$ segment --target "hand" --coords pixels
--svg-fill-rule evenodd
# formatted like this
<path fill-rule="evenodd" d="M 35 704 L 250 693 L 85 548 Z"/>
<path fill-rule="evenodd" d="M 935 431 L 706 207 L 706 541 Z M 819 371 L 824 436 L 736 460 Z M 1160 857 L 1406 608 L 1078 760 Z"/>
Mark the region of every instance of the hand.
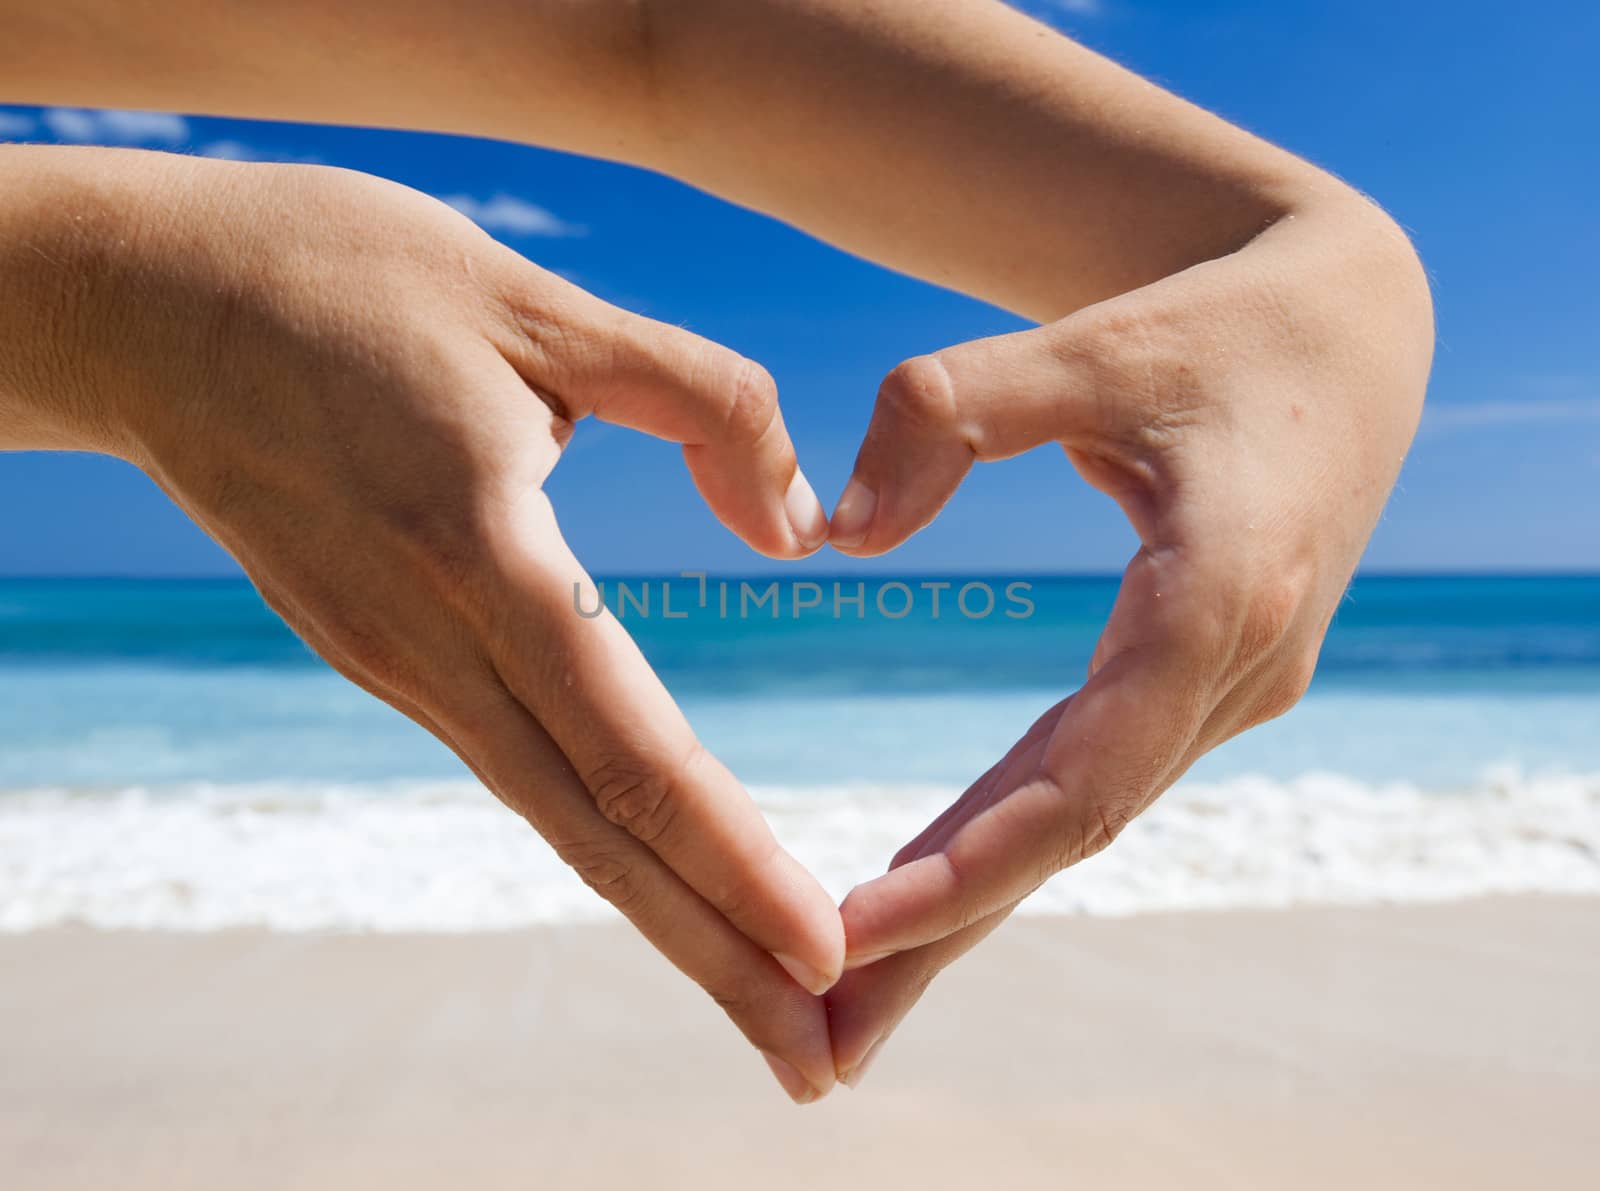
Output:
<path fill-rule="evenodd" d="M 778 844 L 741 786 L 703 747 L 619 623 L 577 615 L 598 601 L 541 489 L 578 419 L 591 415 L 679 442 L 698 486 L 717 516 L 758 550 L 788 559 L 812 552 L 826 536 L 826 518 L 800 473 L 766 373 L 734 354 L 685 332 L 614 309 L 522 259 L 443 205 L 401 187 L 340 170 L 224 163 L 125 153 L 45 153 L 52 207 L 74 216 L 37 233 L 37 283 L 81 278 L 69 314 L 50 332 L 56 355 L 73 363 L 61 406 L 92 411 L 98 447 L 132 458 L 240 562 L 271 606 L 337 670 L 435 733 L 658 947 L 723 1006 L 798 1100 L 816 1098 L 834 1083 L 821 991 L 840 973 L 844 940 L 833 900 Z"/>
<path fill-rule="evenodd" d="M 1143 543 L 1128 569 L 1082 688 L 1044 714 L 1002 760 L 894 858 L 890 873 L 855 889 L 843 904 L 849 972 L 828 997 L 838 1072 L 852 1083 L 937 972 L 981 939 L 1046 878 L 1103 848 L 1207 749 L 1292 707 L 1309 683 L 1321 641 L 1392 485 L 1419 415 L 1431 354 L 1431 314 L 1425 281 L 1403 236 L 1371 208 L 1350 201 L 1317 208 L 1274 225 L 1246 248 L 1035 330 L 953 348 L 900 366 L 887 380 L 832 527 L 833 544 L 856 556 L 886 552 L 932 520 L 976 461 L 1004 458 L 1058 441 L 1081 476 L 1119 502 Z"/>

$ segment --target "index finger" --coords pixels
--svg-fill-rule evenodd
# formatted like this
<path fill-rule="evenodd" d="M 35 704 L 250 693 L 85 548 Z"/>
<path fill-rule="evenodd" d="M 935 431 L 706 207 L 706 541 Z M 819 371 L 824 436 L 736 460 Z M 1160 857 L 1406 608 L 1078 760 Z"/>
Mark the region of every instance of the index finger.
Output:
<path fill-rule="evenodd" d="M 521 335 L 506 355 L 531 386 L 554 392 L 568 418 L 591 416 L 680 444 L 694 482 L 714 514 L 753 548 L 774 558 L 796 558 L 815 552 L 828 536 L 828 519 L 800 467 L 779 407 L 776 384 L 765 369 L 734 351 L 680 328 L 625 311 L 541 272 L 538 293 L 520 297 L 527 280 L 519 270 L 508 298 Z"/>
<path fill-rule="evenodd" d="M 836 981 L 843 965 L 843 928 L 832 897 L 778 842 L 743 786 L 704 747 L 625 629 L 599 603 L 599 594 L 562 539 L 547 501 L 536 492 L 522 503 L 511 541 L 500 544 L 495 663 L 502 680 L 554 739 L 605 818 L 628 831 L 745 935 L 772 955 L 805 988 L 819 994 Z"/>
<path fill-rule="evenodd" d="M 1132 590 L 1126 582 L 1112 626 L 1136 640 L 1111 656 L 1066 704 L 1043 740 L 1022 752 L 998 782 L 932 833 L 917 857 L 851 892 L 841 907 L 847 938 L 847 966 L 852 967 L 942 939 L 1023 899 L 1053 874 L 1104 848 L 1179 772 L 1215 701 L 1207 648 L 1184 631 L 1185 621 L 1165 608 L 1147 606 L 1153 594 L 1136 581 Z"/>

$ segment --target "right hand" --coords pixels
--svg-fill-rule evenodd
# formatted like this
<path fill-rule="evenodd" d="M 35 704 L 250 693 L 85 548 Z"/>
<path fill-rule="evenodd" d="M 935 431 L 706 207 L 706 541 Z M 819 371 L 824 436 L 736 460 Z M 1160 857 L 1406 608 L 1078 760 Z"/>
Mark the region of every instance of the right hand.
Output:
<path fill-rule="evenodd" d="M 826 537 L 826 519 L 800 472 L 767 375 L 757 366 L 697 336 L 613 308 L 501 246 L 447 206 L 397 185 L 337 169 L 225 163 L 118 151 L 33 150 L 43 169 L 61 171 L 55 221 L 33 238 L 55 267 L 34 267 L 40 309 L 51 310 L 62 407 L 76 410 L 91 445 L 133 460 L 242 564 L 268 603 L 333 667 L 437 735 L 669 958 L 715 997 L 801 1103 L 828 1092 L 835 1075 L 821 994 L 842 971 L 844 940 L 838 909 L 817 882 L 781 848 L 739 782 L 705 750 L 626 632 L 609 613 L 585 620 L 575 610 L 575 584 L 589 610 L 597 596 L 561 536 L 543 485 L 578 419 L 591 415 L 681 443 L 696 484 L 718 517 L 757 550 L 780 559 L 809 555 Z"/>

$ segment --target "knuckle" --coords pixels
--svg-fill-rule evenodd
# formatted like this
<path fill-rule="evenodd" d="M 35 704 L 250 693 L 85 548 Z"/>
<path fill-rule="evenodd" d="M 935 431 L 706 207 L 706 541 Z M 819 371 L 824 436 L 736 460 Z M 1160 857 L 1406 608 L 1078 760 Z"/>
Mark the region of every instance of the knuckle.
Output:
<path fill-rule="evenodd" d="M 962 858 L 960 841 L 953 841 L 948 845 L 915 859 L 918 863 L 939 865 L 943 867 L 948 890 L 942 915 L 948 923 L 951 933 L 966 929 L 988 916 L 993 909 L 985 904 L 982 890 L 977 882 L 978 872 L 969 868 Z"/>
<path fill-rule="evenodd" d="M 630 862 L 624 850 L 612 842 L 597 838 L 580 838 L 551 843 L 558 855 L 579 877 L 586 885 L 628 917 L 632 918 L 642 906 L 646 894 L 636 866 Z"/>
<path fill-rule="evenodd" d="M 722 436 L 740 441 L 755 441 L 765 436 L 777 420 L 779 412 L 777 387 L 774 379 L 764 367 L 754 361 L 727 353 L 730 362 L 724 365 L 726 377 L 719 386 L 722 396 L 720 414 Z"/>
<path fill-rule="evenodd" d="M 955 431 L 960 421 L 956 398 L 948 371 L 936 354 L 910 358 L 897 366 L 888 374 L 881 387 L 878 400 L 880 411 L 899 422 L 937 432 L 946 433 Z"/>
<path fill-rule="evenodd" d="M 1275 676 L 1259 706 L 1259 713 L 1254 723 L 1263 723 L 1284 715 L 1297 705 L 1308 690 L 1314 676 L 1316 665 L 1316 656 L 1298 657 Z"/>
<path fill-rule="evenodd" d="M 1063 359 L 1096 375 L 1102 380 L 1113 385 L 1153 363 L 1149 350 L 1149 335 L 1145 323 L 1136 308 L 1113 301 L 1080 311 L 1069 319 L 1074 333 L 1063 337 L 1056 348 Z"/>
<path fill-rule="evenodd" d="M 1134 812 L 1131 806 L 1122 798 L 1097 801 L 1092 807 L 1091 822 L 1096 851 L 1108 846 L 1118 838 L 1133 820 Z"/>
<path fill-rule="evenodd" d="M 1136 767 L 1141 771 L 1129 775 L 1123 788 L 1091 794 L 1086 801 L 1071 797 L 1058 783 L 1051 781 L 1050 786 L 1064 805 L 1060 818 L 1061 828 L 1054 855 L 1048 858 L 1037 874 L 1037 884 L 1042 884 L 1057 872 L 1077 864 L 1103 850 L 1117 839 L 1138 814 L 1139 793 L 1158 779 L 1143 772 L 1147 768 L 1154 772 L 1160 763 L 1152 761 L 1150 765 Z"/>
<path fill-rule="evenodd" d="M 955 911 L 954 920 L 956 930 L 963 930 L 982 920 L 987 915 L 987 908 L 980 902 L 971 880 L 950 851 L 940 853 L 951 874 L 956 894 L 954 907 Z"/>
<path fill-rule="evenodd" d="M 564 318 L 562 309 L 541 286 L 520 284 L 507 286 L 496 292 L 502 313 L 501 322 L 513 336 L 518 347 L 535 372 L 551 377 L 561 376 L 566 366 L 590 362 L 606 348 L 599 337 Z"/>
<path fill-rule="evenodd" d="M 1130 801 L 1120 797 L 1095 799 L 1074 818 L 1063 842 L 1065 846 L 1058 869 L 1063 869 L 1082 862 L 1107 848 L 1119 837 L 1134 818 L 1135 813 Z"/>
<path fill-rule="evenodd" d="M 1134 443 L 1148 447 L 1159 446 L 1168 437 L 1182 405 L 1172 380 L 1170 355 L 1162 347 L 1150 313 L 1137 304 L 1115 300 L 1086 309 L 1071 317 L 1072 333 L 1059 338 L 1056 350 L 1064 365 L 1085 378 L 1085 390 L 1095 395 L 1093 426 L 1116 441 L 1131 436 Z"/>
<path fill-rule="evenodd" d="M 719 983 L 702 985 L 709 997 L 733 1022 L 748 1023 L 755 1017 L 760 1000 L 745 989 Z"/>
<path fill-rule="evenodd" d="M 656 842 L 670 830 L 680 801 L 676 795 L 676 781 L 668 772 L 635 755 L 616 754 L 595 765 L 586 776 L 585 781 L 599 811 L 610 822 L 626 830 L 634 837 L 647 845 Z"/>

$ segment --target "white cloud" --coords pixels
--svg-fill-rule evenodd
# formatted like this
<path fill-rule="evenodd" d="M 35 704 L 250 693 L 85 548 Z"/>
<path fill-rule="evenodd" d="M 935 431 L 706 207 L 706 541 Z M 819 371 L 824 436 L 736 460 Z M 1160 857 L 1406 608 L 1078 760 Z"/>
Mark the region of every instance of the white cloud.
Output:
<path fill-rule="evenodd" d="M 0 138 L 20 138 L 30 136 L 37 127 L 37 122 L 31 117 L 18 113 L 0 109 Z"/>
<path fill-rule="evenodd" d="M 1441 403 L 1427 406 L 1423 422 L 1423 430 L 1433 432 L 1533 424 L 1549 424 L 1600 421 L 1600 398 L 1577 397 L 1527 400 L 1504 400 L 1466 403 Z"/>
<path fill-rule="evenodd" d="M 566 222 L 548 210 L 507 194 L 499 193 L 484 201 L 467 195 L 444 196 L 443 201 L 488 231 L 522 236 L 564 237 L 585 235 L 585 228 Z"/>
<path fill-rule="evenodd" d="M 188 141 L 191 132 L 188 123 L 182 116 L 164 113 L 66 108 L 49 108 L 42 113 L 42 121 L 50 133 L 59 140 L 79 143 L 113 145 L 179 145 Z"/>

